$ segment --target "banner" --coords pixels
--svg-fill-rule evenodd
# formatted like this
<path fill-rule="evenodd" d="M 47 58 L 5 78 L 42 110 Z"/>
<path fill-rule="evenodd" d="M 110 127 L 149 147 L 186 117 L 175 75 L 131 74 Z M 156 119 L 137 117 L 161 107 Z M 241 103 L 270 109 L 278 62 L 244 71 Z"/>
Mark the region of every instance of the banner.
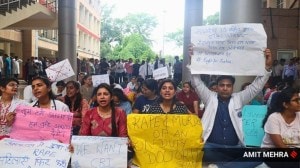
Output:
<path fill-rule="evenodd" d="M 263 75 L 265 70 L 265 65 L 264 50 L 266 49 L 267 41 L 267 37 L 262 24 L 246 23 L 240 24 L 218 25 L 201 26 L 192 27 L 191 32 L 191 42 L 194 46 L 194 54 L 191 59 L 191 74 L 204 74 L 227 75 L 246 75 L 250 76 Z"/>
<path fill-rule="evenodd" d="M 72 167 L 78 168 L 81 167 L 106 168 L 127 168 L 127 142 L 128 142 L 127 138 L 115 137 L 111 137 L 89 136 L 72 136 L 72 144 L 74 147 L 74 152 L 71 161 Z"/>
<path fill-rule="evenodd" d="M 103 74 L 105 75 L 92 75 L 92 77 L 93 87 L 97 87 L 99 84 L 104 83 L 110 84 L 109 75 L 107 74 Z"/>
<path fill-rule="evenodd" d="M 11 130 L 10 137 L 14 139 L 25 140 L 58 140 L 61 142 L 69 144 L 70 140 L 71 132 L 72 125 L 73 113 L 69 112 L 65 112 L 57 111 L 50 109 L 46 109 L 27 106 L 18 106 L 16 109 L 16 114 L 15 121 L 13 125 Z"/>
<path fill-rule="evenodd" d="M 54 140 L 48 141 L 23 141 L 6 138 L 0 141 L 0 168 L 28 168 L 32 167 L 32 168 L 36 167 L 43 168 L 41 167 L 62 168 L 67 168 L 70 158 L 71 154 L 68 148 L 69 145 L 60 143 Z"/>
<path fill-rule="evenodd" d="M 168 167 L 172 168 L 183 167 L 189 167 L 198 168 L 202 167 L 202 158 L 203 154 L 202 150 L 203 146 L 202 135 L 202 126 L 199 118 L 194 115 L 168 115 L 170 114 L 163 115 L 159 114 L 155 115 L 143 114 L 129 114 L 127 117 L 127 124 L 129 136 L 134 148 L 135 154 L 133 162 L 140 167 L 145 168 L 164 168 Z"/>
<path fill-rule="evenodd" d="M 262 125 L 263 119 L 265 118 L 267 111 L 267 106 L 265 105 L 247 105 L 243 107 L 242 114 L 242 119 L 243 123 L 242 123 L 244 135 L 245 143 L 248 146 L 253 146 L 260 147 L 264 134 L 265 133 L 263 128 Z"/>
<path fill-rule="evenodd" d="M 153 78 L 156 80 L 167 78 L 169 77 L 168 70 L 168 68 L 166 67 L 161 67 L 163 68 L 159 68 L 155 70 L 153 70 Z"/>
<path fill-rule="evenodd" d="M 63 80 L 68 78 L 74 75 L 76 75 L 75 74 L 68 59 L 66 59 L 50 66 L 46 69 L 45 70 L 48 78 L 53 82 Z"/>

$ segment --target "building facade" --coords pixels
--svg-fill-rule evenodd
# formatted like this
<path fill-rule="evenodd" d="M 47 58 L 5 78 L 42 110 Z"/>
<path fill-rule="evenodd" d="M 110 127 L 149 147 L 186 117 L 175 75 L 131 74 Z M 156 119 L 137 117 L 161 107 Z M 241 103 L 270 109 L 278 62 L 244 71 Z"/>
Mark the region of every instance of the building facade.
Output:
<path fill-rule="evenodd" d="M 20 0 L 9 4 L 9 1 L 0 1 L 0 55 L 7 54 L 13 56 L 17 56 L 23 60 L 23 66 L 27 60 L 31 57 L 45 57 L 51 60 L 56 60 L 58 53 L 58 17 L 57 13 L 58 11 L 57 0 L 28 0 L 24 1 Z M 82 59 L 87 59 L 92 58 L 99 59 L 100 55 L 100 0 L 76 0 L 76 10 L 77 8 L 76 17 L 77 23 L 76 27 L 77 43 L 77 55 L 73 56 Z M 65 24 L 68 24 L 67 20 Z"/>

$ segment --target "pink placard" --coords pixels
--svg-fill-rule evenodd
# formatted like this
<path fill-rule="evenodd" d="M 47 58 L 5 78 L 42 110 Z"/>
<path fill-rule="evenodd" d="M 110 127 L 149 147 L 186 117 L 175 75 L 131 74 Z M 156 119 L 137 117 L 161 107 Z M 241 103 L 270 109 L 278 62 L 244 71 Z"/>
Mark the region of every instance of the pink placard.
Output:
<path fill-rule="evenodd" d="M 14 139 L 25 140 L 52 140 L 54 139 L 64 143 L 69 143 L 70 141 L 71 131 L 72 125 L 73 113 L 67 112 L 63 112 L 49 109 L 45 109 L 33 107 L 25 106 L 20 106 L 16 108 L 16 118 L 11 130 L 10 137 Z"/>

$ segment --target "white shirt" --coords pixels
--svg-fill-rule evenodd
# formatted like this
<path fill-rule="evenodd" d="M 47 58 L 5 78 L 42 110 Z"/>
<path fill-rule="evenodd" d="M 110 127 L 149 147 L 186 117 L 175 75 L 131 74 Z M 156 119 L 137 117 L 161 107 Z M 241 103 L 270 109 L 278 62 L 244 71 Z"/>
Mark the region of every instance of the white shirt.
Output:
<path fill-rule="evenodd" d="M 279 112 L 276 112 L 271 114 L 268 118 L 267 122 L 266 122 L 264 127 L 265 133 L 261 147 L 264 148 L 275 148 L 275 144 L 273 142 L 270 137 L 270 134 L 276 134 L 281 135 L 283 141 L 286 146 L 291 147 L 295 147 L 299 148 L 300 146 L 300 113 L 298 112 L 296 113 L 296 117 L 294 121 L 289 124 L 285 122 L 284 118 L 282 116 Z"/>
<path fill-rule="evenodd" d="M 146 62 L 146 63 L 141 66 L 140 65 L 139 71 L 139 75 L 143 77 L 145 80 L 145 78 L 147 74 L 147 64 L 148 66 L 148 75 L 152 75 L 153 73 L 153 69 L 151 64 Z"/>
<path fill-rule="evenodd" d="M 33 86 L 29 85 L 25 87 L 23 93 L 23 97 L 24 101 L 27 101 L 25 102 L 30 103 L 35 101 L 38 99 L 33 95 L 32 91 L 32 87 Z"/>
<path fill-rule="evenodd" d="M 17 59 L 13 59 L 12 62 L 13 65 L 12 70 L 13 74 L 20 74 L 20 63 L 24 62 L 20 59 L 16 60 Z"/>
<path fill-rule="evenodd" d="M 50 104 L 51 108 L 50 109 L 58 111 L 66 112 L 70 112 L 69 107 L 67 105 L 62 102 L 58 100 L 51 100 L 51 106 Z M 29 105 L 33 107 L 34 107 L 34 105 L 38 104 L 36 100 L 35 102 L 33 102 Z"/>

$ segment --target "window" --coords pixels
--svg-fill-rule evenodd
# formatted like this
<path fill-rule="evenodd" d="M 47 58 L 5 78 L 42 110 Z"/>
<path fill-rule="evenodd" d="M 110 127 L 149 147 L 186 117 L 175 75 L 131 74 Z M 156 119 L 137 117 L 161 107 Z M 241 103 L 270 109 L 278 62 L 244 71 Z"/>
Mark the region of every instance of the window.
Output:
<path fill-rule="evenodd" d="M 289 60 L 294 57 L 297 57 L 297 50 L 287 49 L 281 49 L 277 50 L 277 60 L 284 59 L 288 61 Z"/>
<path fill-rule="evenodd" d="M 284 0 L 277 0 L 277 8 L 284 8 Z"/>

